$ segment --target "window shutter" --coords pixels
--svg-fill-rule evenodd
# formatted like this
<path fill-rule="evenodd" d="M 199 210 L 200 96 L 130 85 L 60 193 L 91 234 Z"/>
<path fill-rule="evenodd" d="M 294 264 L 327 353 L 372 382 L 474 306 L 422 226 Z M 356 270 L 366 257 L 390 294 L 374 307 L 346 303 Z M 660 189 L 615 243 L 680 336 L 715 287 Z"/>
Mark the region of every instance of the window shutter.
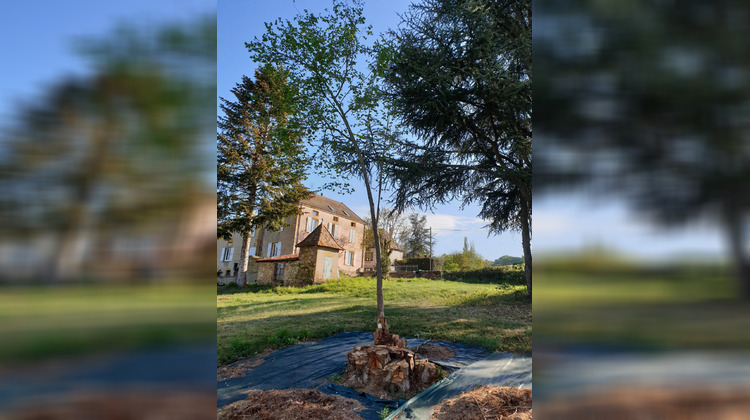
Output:
<path fill-rule="evenodd" d="M 306 230 L 307 232 L 311 232 L 310 227 L 310 218 L 308 217 L 306 217 Z"/>
<path fill-rule="evenodd" d="M 268 245 L 267 253 L 267 257 L 271 257 L 272 247 L 272 245 L 274 244 L 270 243 Z"/>
<path fill-rule="evenodd" d="M 234 248 L 230 248 L 229 257 L 227 261 L 232 261 L 233 259 L 233 254 Z"/>
<path fill-rule="evenodd" d="M 225 261 L 226 248 L 222 248 L 221 254 L 220 261 Z"/>
<path fill-rule="evenodd" d="M 354 229 L 351 229 L 350 232 L 350 242 L 352 242 L 352 244 L 355 240 L 355 236 L 356 234 Z"/>
<path fill-rule="evenodd" d="M 327 222 L 327 227 L 328 231 L 332 233 L 333 235 L 332 228 L 330 221 L 328 224 Z"/>

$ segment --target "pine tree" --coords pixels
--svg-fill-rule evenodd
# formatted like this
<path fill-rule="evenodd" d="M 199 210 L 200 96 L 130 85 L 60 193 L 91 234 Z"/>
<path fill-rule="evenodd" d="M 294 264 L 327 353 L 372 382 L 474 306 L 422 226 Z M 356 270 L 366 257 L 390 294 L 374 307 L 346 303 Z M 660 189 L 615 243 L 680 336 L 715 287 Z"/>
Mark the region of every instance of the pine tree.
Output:
<path fill-rule="evenodd" d="M 217 140 L 218 154 L 217 177 L 218 221 L 217 236 L 228 239 L 234 231 L 243 235 L 241 253 L 242 257 L 241 270 L 237 283 L 241 286 L 246 285 L 251 232 L 257 228 L 277 230 L 283 227 L 284 219 L 298 212 L 298 201 L 310 196 L 310 191 L 301 184 L 305 177 L 305 166 L 307 162 L 304 151 L 302 131 L 294 118 L 297 92 L 287 81 L 287 73 L 282 69 L 267 65 L 255 71 L 255 81 L 244 76 L 231 92 L 235 96 L 233 101 L 222 98 L 221 108 L 225 115 L 219 118 Z"/>

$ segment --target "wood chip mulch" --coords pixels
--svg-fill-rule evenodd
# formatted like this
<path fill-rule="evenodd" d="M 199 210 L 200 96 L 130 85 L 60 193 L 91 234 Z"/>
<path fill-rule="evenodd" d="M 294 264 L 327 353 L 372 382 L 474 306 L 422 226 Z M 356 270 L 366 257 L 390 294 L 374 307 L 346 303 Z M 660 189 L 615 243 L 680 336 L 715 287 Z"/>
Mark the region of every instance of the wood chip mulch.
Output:
<path fill-rule="evenodd" d="M 532 419 L 532 390 L 507 387 L 483 386 L 443 401 L 434 408 L 433 420 L 466 419 L 520 420 Z"/>
<path fill-rule="evenodd" d="M 233 403 L 223 408 L 218 411 L 218 419 L 294 420 L 311 420 L 315 419 L 342 420 L 354 420 L 363 418 L 356 412 L 365 409 L 358 401 L 335 395 L 328 395 L 316 390 L 300 389 L 291 389 L 287 390 L 249 390 L 247 399 Z"/>

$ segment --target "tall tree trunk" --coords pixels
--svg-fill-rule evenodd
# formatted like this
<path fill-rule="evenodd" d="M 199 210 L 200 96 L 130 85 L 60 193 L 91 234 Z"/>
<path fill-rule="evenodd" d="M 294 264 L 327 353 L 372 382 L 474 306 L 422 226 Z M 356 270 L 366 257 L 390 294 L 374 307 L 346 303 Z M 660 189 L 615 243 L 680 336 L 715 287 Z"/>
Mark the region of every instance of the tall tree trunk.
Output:
<path fill-rule="evenodd" d="M 750 262 L 745 251 L 745 241 L 744 228 L 741 215 L 736 206 L 729 204 L 725 210 L 725 227 L 727 231 L 731 256 L 734 267 L 735 276 L 738 282 L 738 287 L 741 297 L 750 301 Z"/>
<path fill-rule="evenodd" d="M 236 283 L 237 283 L 239 287 L 245 287 L 247 283 L 247 274 L 250 256 L 249 257 L 248 251 L 250 247 L 251 241 L 251 236 L 250 232 L 243 232 L 242 236 L 242 240 L 241 255 L 242 256 L 241 265 Z"/>
<path fill-rule="evenodd" d="M 525 271 L 525 277 L 528 294 L 530 300 L 532 297 L 532 265 L 531 242 L 529 207 L 526 201 L 522 199 L 521 206 L 522 241 L 524 257 Z"/>

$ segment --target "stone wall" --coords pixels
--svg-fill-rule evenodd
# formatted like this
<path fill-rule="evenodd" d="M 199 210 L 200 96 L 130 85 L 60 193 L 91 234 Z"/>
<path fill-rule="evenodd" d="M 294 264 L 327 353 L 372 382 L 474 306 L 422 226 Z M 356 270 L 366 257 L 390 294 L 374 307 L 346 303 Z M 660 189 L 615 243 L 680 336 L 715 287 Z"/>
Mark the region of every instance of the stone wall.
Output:
<path fill-rule="evenodd" d="M 258 263 L 257 278 L 256 282 L 260 285 L 273 285 L 273 278 L 275 266 L 275 263 L 271 262 L 266 262 L 262 263 Z"/>

